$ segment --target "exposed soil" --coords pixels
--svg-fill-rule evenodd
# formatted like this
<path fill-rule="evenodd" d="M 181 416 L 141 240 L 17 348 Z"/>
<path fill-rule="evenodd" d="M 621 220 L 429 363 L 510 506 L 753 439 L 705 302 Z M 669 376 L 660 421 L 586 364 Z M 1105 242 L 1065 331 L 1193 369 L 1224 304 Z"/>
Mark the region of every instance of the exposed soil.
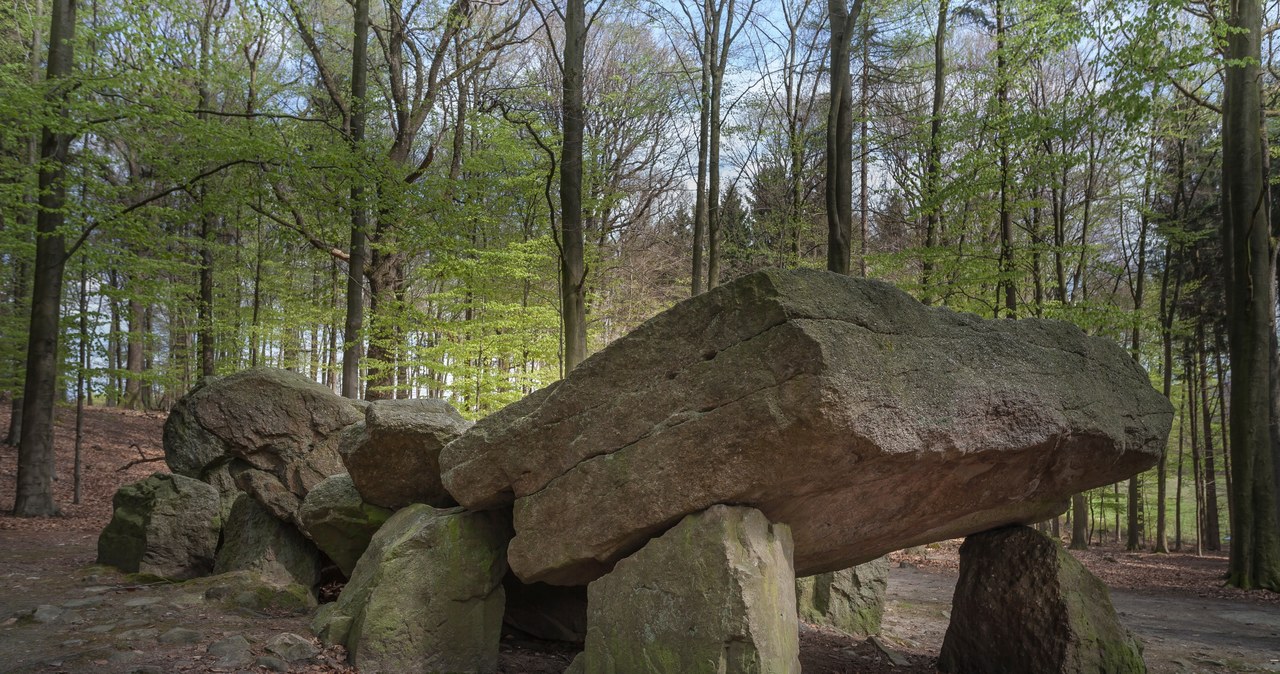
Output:
<path fill-rule="evenodd" d="M 116 572 L 94 566 L 97 534 L 111 517 L 111 497 L 117 487 L 165 468 L 162 461 L 150 461 L 119 470 L 131 462 L 163 456 L 159 437 L 164 415 L 90 408 L 85 417 L 82 503 L 72 505 L 73 409 L 59 410 L 57 498 L 64 516 L 50 519 L 24 519 L 11 516 L 16 472 L 16 449 L 0 445 L 0 526 L 0 672 L 265 672 L 272 666 L 292 672 L 351 672 L 342 650 L 334 647 L 289 663 L 268 653 L 267 642 L 285 632 L 310 638 L 309 616 L 262 615 L 205 599 L 202 584 L 140 585 Z M 1206 555 L 1131 553 L 1105 547 L 1076 554 L 1109 588 L 1122 621 L 1142 640 L 1151 672 L 1280 672 L 1280 595 L 1239 591 L 1221 586 L 1227 558 L 1218 552 Z M 826 674 L 932 672 L 945 633 L 958 566 L 958 542 L 953 541 L 894 555 L 883 634 L 873 639 L 854 638 L 829 630 L 802 625 L 801 642 L 803 671 Z M 575 654 L 577 647 L 507 635 L 502 644 L 501 673 L 560 674 Z M 236 665 L 207 651 L 211 644 L 242 635 L 251 646 Z M 0 438 L 6 431 L 6 414 L 0 416 Z"/>

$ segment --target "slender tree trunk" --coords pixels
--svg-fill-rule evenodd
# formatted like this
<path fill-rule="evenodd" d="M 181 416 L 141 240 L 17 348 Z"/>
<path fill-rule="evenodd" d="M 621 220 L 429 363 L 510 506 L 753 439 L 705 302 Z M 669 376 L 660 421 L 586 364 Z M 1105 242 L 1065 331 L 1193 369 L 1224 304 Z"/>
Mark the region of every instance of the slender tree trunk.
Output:
<path fill-rule="evenodd" d="M 1204 473 L 1205 509 L 1204 531 L 1205 547 L 1211 551 L 1221 550 L 1221 541 L 1214 455 L 1214 436 L 1212 424 L 1212 413 L 1209 403 L 1209 390 L 1207 354 L 1204 348 L 1204 331 L 1202 322 L 1197 325 L 1197 345 L 1199 354 L 1200 376 L 1199 397 L 1201 402 L 1204 461 Z"/>
<path fill-rule="evenodd" d="M 694 211 L 693 216 L 693 239 L 691 296 L 698 296 L 703 290 L 703 253 L 708 214 L 707 199 L 707 177 L 710 129 L 711 66 L 712 52 L 711 37 L 713 33 L 707 25 L 710 20 L 711 7 L 710 0 L 704 0 L 703 7 L 704 28 L 702 38 L 702 55 L 700 89 L 698 153 Z"/>
<path fill-rule="evenodd" d="M 36 253 L 26 368 L 14 514 L 18 516 L 50 516 L 59 513 L 51 491 L 54 474 L 54 401 L 57 387 L 59 326 L 63 273 L 66 261 L 65 242 L 61 229 L 65 218 L 65 176 L 71 135 L 47 126 L 42 132 L 37 225 Z M 76 11 L 74 0 L 53 0 L 47 78 L 51 82 L 70 76 L 73 68 L 73 51 Z M 66 95 L 66 87 L 54 87 L 61 97 Z M 67 116 L 64 100 L 60 116 Z"/>
<path fill-rule="evenodd" d="M 869 64 L 869 47 L 871 39 L 869 20 L 864 18 L 861 49 L 862 65 L 860 81 L 859 168 L 860 177 L 859 184 L 860 235 L 859 254 L 859 273 L 864 279 L 867 275 L 869 196 L 868 178 L 869 174 L 869 93 L 870 89 Z"/>
<path fill-rule="evenodd" d="M 584 0 L 567 0 L 565 11 L 565 34 L 563 50 L 563 132 L 560 185 L 561 211 L 561 238 L 560 277 L 563 330 L 565 343 L 564 365 L 566 374 L 586 358 L 585 276 L 584 243 L 582 221 L 582 172 L 584 116 L 583 103 L 583 63 L 586 33 Z"/>
<path fill-rule="evenodd" d="M 87 269 L 82 255 L 79 283 L 79 321 L 76 416 L 75 423 L 73 481 L 73 503 L 77 505 L 81 504 L 82 488 L 82 459 L 84 411 L 86 394 L 86 375 L 89 365 L 89 344 L 90 336 L 88 322 Z"/>
<path fill-rule="evenodd" d="M 1180 552 L 1183 546 L 1182 507 L 1184 452 L 1184 417 L 1181 406 L 1179 406 L 1178 419 L 1178 451 L 1177 470 L 1175 487 L 1175 542 L 1174 549 Z"/>
<path fill-rule="evenodd" d="M 200 242 L 199 297 L 197 312 L 200 371 L 202 376 L 213 376 L 216 371 L 213 316 L 214 292 L 213 248 L 215 237 L 215 220 L 204 205 L 206 189 L 203 184 L 197 188 L 198 200 L 201 204 L 200 227 L 199 236 Z M 209 81 L 212 24 L 214 20 L 217 3 L 206 0 L 199 38 L 200 58 L 199 64 L 200 80 L 198 86 L 200 111 L 197 115 L 202 122 L 208 119 L 206 111 L 212 108 L 212 98 Z"/>
<path fill-rule="evenodd" d="M 1000 178 L 999 200 L 1000 242 L 999 262 L 1000 278 L 998 285 L 996 317 L 1000 317 L 999 302 L 1003 301 L 1004 317 L 1012 319 L 1016 317 L 1016 289 L 1014 276 L 1015 270 L 1012 217 L 1009 201 L 1010 179 L 1010 166 L 1009 139 L 1003 130 L 998 133 Z M 1008 92 L 1009 88 L 1005 49 L 1005 17 L 1003 0 L 996 0 L 997 99 L 998 103 L 997 113 L 1001 127 L 1007 123 Z"/>
<path fill-rule="evenodd" d="M 1273 269 L 1268 191 L 1268 153 L 1260 83 L 1262 0 L 1242 0 L 1227 6 L 1227 55 L 1223 105 L 1223 156 L 1232 160 L 1223 162 L 1223 246 L 1226 274 L 1228 339 L 1232 381 L 1229 418 L 1233 475 L 1234 501 L 1228 583 L 1241 588 L 1263 588 L 1280 592 L 1280 506 L 1277 502 L 1276 438 L 1272 434 L 1276 402 L 1272 373 L 1275 365 Z"/>
<path fill-rule="evenodd" d="M 921 303 L 932 304 L 935 284 L 934 273 L 934 256 L 938 247 L 941 205 L 938 196 L 941 167 L 941 143 L 942 117 L 946 86 L 946 59 L 947 23 L 949 12 L 949 0 L 939 0 L 937 22 L 934 40 L 933 94 L 930 121 L 930 136 L 925 168 L 924 191 L 923 197 L 926 220 L 925 252 L 922 258 Z"/>
<path fill-rule="evenodd" d="M 1072 496 L 1072 532 L 1070 549 L 1083 550 L 1088 548 L 1088 526 L 1089 514 L 1085 495 L 1082 491 Z"/>
<path fill-rule="evenodd" d="M 360 396 L 360 368 L 364 304 L 363 289 L 365 271 L 367 212 L 364 195 L 363 176 L 357 175 L 353 179 L 350 195 L 352 224 L 349 256 L 346 301 L 346 319 L 344 328 L 343 357 L 342 396 L 357 400 Z M 355 0 L 352 73 L 351 130 L 352 148 L 357 157 L 364 157 L 363 147 L 367 106 L 367 49 L 369 22 L 369 0 Z"/>
<path fill-rule="evenodd" d="M 826 178 L 825 195 L 828 231 L 827 270 L 842 274 L 849 274 L 851 256 L 850 242 L 852 231 L 852 84 L 849 64 L 851 39 L 862 7 L 862 0 L 855 0 L 851 12 L 845 5 L 845 0 L 828 0 L 831 34 L 830 59 L 830 103 L 826 147 Z"/>

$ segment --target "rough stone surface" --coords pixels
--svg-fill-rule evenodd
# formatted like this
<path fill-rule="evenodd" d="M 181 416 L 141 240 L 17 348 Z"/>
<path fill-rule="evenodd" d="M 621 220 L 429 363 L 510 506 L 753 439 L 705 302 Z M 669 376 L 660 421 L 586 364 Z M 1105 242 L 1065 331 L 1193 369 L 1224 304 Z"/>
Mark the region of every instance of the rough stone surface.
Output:
<path fill-rule="evenodd" d="M 1104 672 L 1111 674 L 1129 674 L 1146 672 L 1140 646 L 1119 622 L 1106 587 L 1058 543 L 1026 526 L 1006 527 L 967 537 L 960 550 L 960 575 L 955 592 L 951 618 L 939 659 L 939 669 L 946 672 L 995 674 L 1029 672 L 1059 673 Z"/>
<path fill-rule="evenodd" d="M 800 619 L 808 623 L 827 626 L 855 636 L 868 636 L 879 633 L 883 616 L 889 570 L 889 558 L 884 557 L 847 569 L 796 579 L 797 606 Z"/>
<path fill-rule="evenodd" d="M 507 571 L 505 549 L 511 532 L 508 518 L 500 512 L 467 512 L 460 509 L 440 510 L 419 503 L 398 511 L 378 530 L 336 602 L 325 606 L 313 623 L 313 629 L 326 643 L 346 645 L 353 664 L 363 673 L 425 671 L 486 673 L 496 671 L 504 601 L 502 580 Z"/>
<path fill-rule="evenodd" d="M 251 646 L 248 640 L 242 635 L 234 635 L 210 644 L 207 648 L 207 653 L 219 659 L 214 662 L 214 667 L 230 669 L 247 666 L 252 660 Z"/>
<path fill-rule="evenodd" d="M 266 649 L 270 652 L 289 662 L 294 662 L 311 658 L 318 654 L 320 650 L 310 639 L 293 633 L 282 633 L 270 639 L 266 644 Z"/>
<path fill-rule="evenodd" d="M 237 571 L 255 571 L 269 582 L 282 585 L 291 583 L 310 588 L 318 582 L 321 568 L 320 551 L 291 524 L 277 518 L 248 494 L 243 494 L 235 501 L 223 532 L 223 544 L 216 557 L 214 572 L 220 574 Z"/>
<path fill-rule="evenodd" d="M 227 606 L 270 615 L 293 614 L 297 615 L 309 613 L 316 608 L 317 602 L 311 587 L 270 578 L 255 570 L 241 570 L 187 582 L 194 590 L 203 590 L 203 598 L 220 602 Z"/>
<path fill-rule="evenodd" d="M 366 409 L 364 421 L 345 431 L 340 447 L 341 457 L 361 496 L 370 503 L 395 510 L 413 503 L 423 503 L 437 507 L 453 506 L 457 504 L 440 482 L 439 453 L 444 446 L 464 433 L 472 424 L 461 417 L 453 407 L 440 399 L 374 401 Z"/>
<path fill-rule="evenodd" d="M 341 570 L 344 575 L 350 576 L 359 558 L 364 552 L 375 532 L 392 514 L 391 510 L 370 504 L 362 499 L 349 475 L 343 474 L 330 477 L 316 485 L 307 495 L 298 511 L 301 529 Z"/>
<path fill-rule="evenodd" d="M 674 306 L 582 363 L 564 379 L 486 418 L 441 452 L 444 485 L 462 505 L 475 509 L 516 503 L 509 564 L 523 580 L 569 585 L 589 582 L 684 516 L 721 502 L 749 505 L 793 529 L 797 572 L 806 576 L 870 561 L 893 550 L 1013 523 L 1043 520 L 1063 510 L 1071 493 L 1122 479 L 1155 464 L 1164 448 L 1173 410 L 1123 348 L 1063 322 L 1033 319 L 993 321 L 920 304 L 888 284 L 818 271 L 774 271 L 755 273 Z"/>
<path fill-rule="evenodd" d="M 326 477 L 344 472 L 337 448 L 342 430 L 360 420 L 362 408 L 301 375 L 283 370 L 256 368 L 217 378 L 205 378 L 174 406 L 164 427 L 165 460 L 173 472 L 212 483 L 222 492 L 224 513 L 228 511 L 238 491 L 248 491 L 280 519 L 291 519 L 305 493 Z"/>
<path fill-rule="evenodd" d="M 216 489 L 200 481 L 179 475 L 157 473 L 141 481 L 121 487 L 113 497 L 113 518 L 98 538 L 98 563 L 114 566 L 130 573 L 142 573 L 173 579 L 184 579 L 207 574 L 212 569 L 221 525 L 219 495 Z"/>
<path fill-rule="evenodd" d="M 581 643 L 585 638 L 587 626 L 587 590 L 585 586 L 560 587 L 541 583 L 525 584 L 512 574 L 508 574 L 504 581 L 506 604 L 503 624 L 537 638 L 549 640 Z"/>
<path fill-rule="evenodd" d="M 757 509 L 720 505 L 692 515 L 633 555 L 619 562 L 611 573 L 589 584 L 588 630 L 580 670 L 596 674 L 683 673 L 687 674 L 800 673 L 791 537 L 786 525 L 771 524 Z"/>

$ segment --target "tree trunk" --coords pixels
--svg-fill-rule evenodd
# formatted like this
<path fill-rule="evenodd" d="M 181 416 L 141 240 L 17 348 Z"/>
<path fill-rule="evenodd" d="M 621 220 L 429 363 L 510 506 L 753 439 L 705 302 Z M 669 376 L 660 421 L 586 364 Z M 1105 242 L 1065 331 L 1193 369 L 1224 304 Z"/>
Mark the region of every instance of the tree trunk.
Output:
<path fill-rule="evenodd" d="M 923 202 L 926 218 L 925 250 L 922 257 L 921 292 L 921 303 L 932 304 L 934 287 L 937 281 L 933 278 L 934 256 L 938 245 L 941 205 L 938 201 L 939 178 L 941 171 L 941 145 L 942 111 L 945 97 L 946 75 L 945 51 L 949 10 L 949 0 L 939 0 L 937 24 L 934 40 L 934 59 L 933 90 L 928 151 L 925 168 Z"/>
<path fill-rule="evenodd" d="M 346 299 L 346 316 L 343 341 L 342 396 L 357 400 L 360 396 L 360 367 L 363 319 L 363 284 L 365 271 L 367 212 L 364 196 L 363 175 L 355 175 L 350 192 L 351 212 L 351 230 Z M 355 0 L 352 75 L 351 128 L 352 148 L 358 157 L 362 157 L 367 106 L 365 100 L 367 93 L 367 49 L 369 22 L 369 0 Z"/>
<path fill-rule="evenodd" d="M 1232 382 L 1229 417 L 1233 476 L 1234 502 L 1228 583 L 1236 587 L 1280 590 L 1280 523 L 1277 519 L 1275 448 L 1271 430 L 1275 404 L 1271 373 L 1276 355 L 1272 346 L 1274 333 L 1273 261 L 1268 196 L 1268 161 L 1260 85 L 1262 3 L 1258 0 L 1243 0 L 1228 6 L 1227 54 L 1223 106 L 1223 156 L 1231 161 L 1223 161 L 1223 246 L 1226 274 L 1228 339 Z"/>
<path fill-rule="evenodd" d="M 1001 317 L 999 306 L 1003 301 L 1004 316 L 1011 319 L 1016 318 L 1016 289 L 1014 275 L 1014 258 L 1012 217 L 1009 202 L 1010 172 L 1009 140 L 1004 130 L 998 133 L 1000 177 L 999 198 L 1000 242 L 999 257 L 999 276 L 996 318 Z M 1001 126 L 1006 123 L 1008 99 L 1008 89 L 1005 47 L 1005 17 L 1003 0 L 996 0 L 995 9 L 996 19 L 997 85 L 998 114 Z"/>
<path fill-rule="evenodd" d="M 1215 463 L 1214 458 L 1214 435 L 1212 425 L 1212 413 L 1209 404 L 1209 391 L 1207 355 L 1204 348 L 1204 336 L 1203 323 L 1197 325 L 1197 343 L 1200 365 L 1200 378 L 1199 395 L 1201 404 L 1204 460 L 1204 483 L 1205 499 L 1204 540 L 1206 549 L 1216 551 L 1221 549 L 1221 537 L 1220 533 Z"/>
<path fill-rule="evenodd" d="M 51 491 L 54 472 L 53 420 L 58 371 L 59 322 L 63 274 L 66 261 L 64 237 L 60 230 L 65 218 L 65 174 L 71 135 L 46 126 L 42 133 L 36 253 L 24 391 L 14 514 L 18 516 L 52 516 L 59 512 Z M 73 68 L 73 51 L 76 11 L 74 0 L 53 0 L 47 78 L 51 82 L 70 75 Z M 61 97 L 66 95 L 65 87 L 54 87 Z M 65 106 L 59 114 L 66 117 Z"/>
<path fill-rule="evenodd" d="M 1083 550 L 1088 548 L 1088 509 L 1084 493 L 1078 493 L 1072 496 L 1072 533 L 1070 549 Z"/>
<path fill-rule="evenodd" d="M 842 274 L 849 274 L 851 255 L 850 242 L 852 230 L 852 141 L 853 119 L 852 85 L 849 61 L 852 34 L 862 7 L 862 0 L 855 0 L 852 11 L 846 9 L 845 0 L 829 0 L 829 14 L 831 33 L 830 56 L 830 102 L 826 143 L 826 174 L 825 197 L 828 231 L 827 270 Z"/>
<path fill-rule="evenodd" d="M 584 120 L 583 101 L 583 63 L 586 33 L 584 0 L 567 0 L 565 11 L 565 34 L 563 50 L 563 133 L 560 176 L 561 224 L 560 288 L 564 342 L 564 366 L 566 374 L 586 358 L 585 276 L 584 243 L 582 223 L 582 169 Z"/>

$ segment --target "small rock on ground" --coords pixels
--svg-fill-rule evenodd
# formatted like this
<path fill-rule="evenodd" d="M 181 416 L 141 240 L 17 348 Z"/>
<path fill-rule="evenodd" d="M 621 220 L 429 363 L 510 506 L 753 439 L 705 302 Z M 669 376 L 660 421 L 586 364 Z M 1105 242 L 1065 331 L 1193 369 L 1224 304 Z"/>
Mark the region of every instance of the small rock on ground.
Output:
<path fill-rule="evenodd" d="M 309 639 L 293 633 L 281 633 L 267 642 L 267 650 L 289 662 L 293 662 L 310 658 L 318 654 L 320 649 Z"/>

